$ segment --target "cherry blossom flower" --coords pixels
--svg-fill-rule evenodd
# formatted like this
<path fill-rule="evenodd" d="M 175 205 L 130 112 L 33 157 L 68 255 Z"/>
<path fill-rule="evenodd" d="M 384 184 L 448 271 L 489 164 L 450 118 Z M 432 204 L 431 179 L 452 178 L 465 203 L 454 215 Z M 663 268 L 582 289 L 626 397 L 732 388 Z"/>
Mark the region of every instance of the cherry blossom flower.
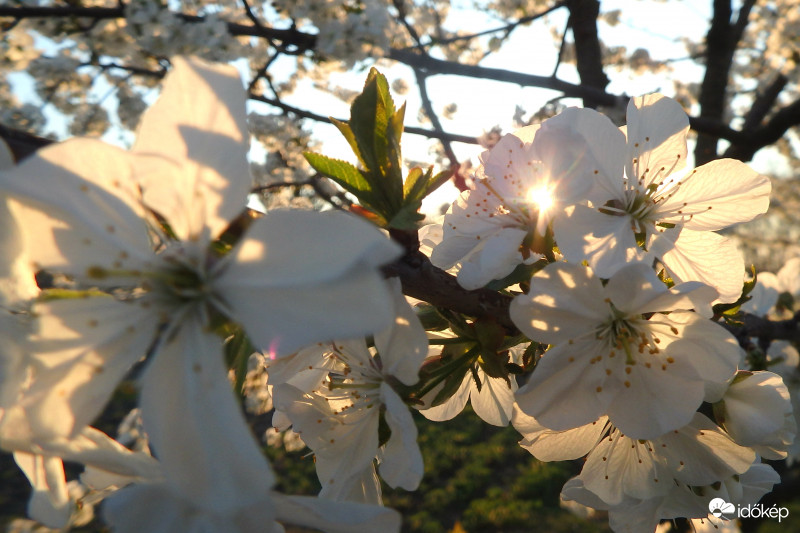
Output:
<path fill-rule="evenodd" d="M 587 260 L 600 277 L 607 278 L 629 261 L 659 259 L 675 281 L 701 281 L 716 288 L 721 302 L 734 302 L 741 293 L 744 269 L 743 260 L 732 241 L 713 232 L 734 224 L 751 220 L 767 210 L 771 186 L 769 180 L 739 161 L 730 159 L 716 160 L 683 174 L 687 154 L 686 137 L 689 126 L 687 115 L 676 101 L 659 94 L 653 94 L 631 99 L 627 110 L 627 127 L 620 133 L 610 120 L 596 121 L 592 130 L 581 130 L 581 137 L 588 150 L 596 152 L 601 148 L 614 165 L 596 167 L 584 177 L 594 184 L 589 205 L 577 205 L 554 223 L 554 233 L 562 252 L 568 260 L 578 262 Z M 576 110 L 575 113 L 594 113 L 587 110 Z"/>
<path fill-rule="evenodd" d="M 549 253 L 553 245 L 545 243 L 545 234 L 548 223 L 568 206 L 582 199 L 593 185 L 582 177 L 593 168 L 609 166 L 603 150 L 587 151 L 577 132 L 595 129 L 597 121 L 607 120 L 597 112 L 579 113 L 577 109 L 570 109 L 540 125 L 529 126 L 506 135 L 491 149 L 483 153 L 473 189 L 462 193 L 445 214 L 443 239 L 430 255 L 433 264 L 445 270 L 459 264 L 458 281 L 465 288 L 474 289 L 507 275 L 519 264 L 530 264 L 541 258 L 543 253 Z"/>
<path fill-rule="evenodd" d="M 724 383 L 733 377 L 740 358 L 740 349 L 734 337 L 720 326 L 687 309 L 706 309 L 717 292 L 698 282 L 687 282 L 668 289 L 647 265 L 635 263 L 618 270 L 604 286 L 589 268 L 566 263 L 552 263 L 532 276 L 530 293 L 517 296 L 509 307 L 512 320 L 530 339 L 553 345 L 542 357 L 528 382 L 516 394 L 519 407 L 550 429 L 563 430 L 581 426 L 606 413 L 616 427 L 633 438 L 651 439 L 687 424 L 705 398 L 707 383 Z"/>
<path fill-rule="evenodd" d="M 562 431 L 550 430 L 517 408 L 514 412 L 513 425 L 524 437 L 520 445 L 540 460 L 546 461 L 575 459 L 587 455 L 583 468 L 578 477 L 585 488 L 606 505 L 615 506 L 632 499 L 646 500 L 665 496 L 678 483 L 689 486 L 701 486 L 710 485 L 746 471 L 750 468 L 756 456 L 752 449 L 738 445 L 723 430 L 702 414 L 696 412 L 688 425 L 652 439 L 634 439 L 624 434 L 605 417 L 578 428 Z"/>
<path fill-rule="evenodd" d="M 10 207 L 18 220 L 34 267 L 68 275 L 82 287 L 102 287 L 77 293 L 78 298 L 44 300 L 35 306 L 37 328 L 31 336 L 32 380 L 2 420 L 13 415 L 26 423 L 6 426 L 27 432 L 21 437 L 3 432 L 3 447 L 19 450 L 25 442 L 45 443 L 42 453 L 97 466 L 95 458 L 76 456 L 63 448 L 93 435 L 87 425 L 98 413 L 128 368 L 149 355 L 142 382 L 141 399 L 143 424 L 159 462 L 160 474 L 123 490 L 106 505 L 105 517 L 118 531 L 184 531 L 203 530 L 260 531 L 279 520 L 319 527 L 326 515 L 310 508 L 316 499 L 297 500 L 274 506 L 273 475 L 253 440 L 233 398 L 223 361 L 222 340 L 207 330 L 222 317 L 242 324 L 253 342 L 275 357 L 334 335 L 365 334 L 392 321 L 391 295 L 377 267 L 398 255 L 400 249 L 367 223 L 340 213 L 277 211 L 255 221 L 228 253 L 219 253 L 220 237 L 243 210 L 250 185 L 247 159 L 248 139 L 244 111 L 244 93 L 236 70 L 177 57 L 157 103 L 144 115 L 132 153 L 83 138 L 45 148 L 19 166 L 0 174 L 3 189 L 13 196 Z M 400 527 L 397 515 L 384 510 L 365 507 L 338 514 L 344 521 L 341 531 L 363 531 L 374 520 L 392 530 Z M 329 313 L 320 302 L 337 302 L 337 313 Z M 357 292 L 364 300 L 348 298 Z"/>
<path fill-rule="evenodd" d="M 121 377 L 158 342 L 181 334 L 182 325 L 194 321 L 205 324 L 218 315 L 243 324 L 253 342 L 275 356 L 290 353 L 308 343 L 338 335 L 364 334 L 391 321 L 390 298 L 377 266 L 395 257 L 399 249 L 370 225 L 340 213 L 277 211 L 255 221 L 231 252 L 220 258 L 212 245 L 244 207 L 250 184 L 246 155 L 248 147 L 244 110 L 244 93 L 237 73 L 229 67 L 213 67 L 196 60 L 176 59 L 158 102 L 144 115 L 132 153 L 93 140 L 76 139 L 44 149 L 0 178 L 3 187 L 14 197 L 14 214 L 24 221 L 23 229 L 35 267 L 66 274 L 84 286 L 113 287 L 120 298 L 86 293 L 87 298 L 54 300 L 36 305 L 39 327 L 32 340 L 39 369 L 25 400 L 31 422 L 40 434 L 74 435 L 98 413 Z M 330 313 L 318 302 L 337 302 L 337 313 Z M 363 295 L 358 301 L 344 296 L 355 293 Z"/>
<path fill-rule="evenodd" d="M 461 412 L 469 401 L 475 413 L 484 421 L 495 426 L 506 426 L 510 422 L 514 403 L 514 393 L 517 389 L 516 377 L 509 375 L 507 380 L 500 377 L 492 377 L 484 371 L 480 364 L 476 362 L 465 373 L 461 384 L 454 394 L 441 404 L 431 407 L 420 407 L 420 413 L 428 419 L 435 421 L 443 421 L 452 419 Z M 429 332 L 430 338 L 456 338 L 453 333 L 447 330 L 443 332 Z M 433 400 L 442 387 L 436 387 L 422 398 L 423 403 L 429 399 Z M 428 357 L 434 357 L 441 353 L 441 346 L 432 346 Z"/>
<path fill-rule="evenodd" d="M 378 458 L 380 475 L 390 486 L 416 490 L 423 473 L 422 457 L 416 442 L 417 431 L 409 409 L 391 384 L 398 381 L 406 385 L 417 383 L 419 367 L 427 353 L 427 338 L 421 325 L 396 283 L 395 288 L 395 306 L 397 317 L 393 325 L 375 335 L 375 353 L 370 352 L 364 340 L 337 341 L 321 346 L 315 351 L 308 349 L 299 354 L 270 366 L 270 384 L 274 384 L 273 401 L 278 412 L 272 423 L 281 429 L 291 424 L 293 429 L 314 452 L 317 473 L 322 485 L 321 498 L 379 503 L 381 499 L 380 486 L 374 474 L 373 461 Z M 297 386 L 308 382 L 306 377 L 293 377 L 287 368 L 308 368 L 304 372 L 316 378 L 315 390 L 300 390 Z M 320 372 L 322 368 L 331 369 L 319 383 Z"/>
<path fill-rule="evenodd" d="M 609 524 L 612 530 L 619 533 L 636 533 L 644 531 L 654 531 L 661 520 L 683 517 L 709 523 L 714 527 L 703 530 L 726 531 L 722 525 L 727 523 L 709 514 L 709 503 L 716 498 L 741 506 L 755 504 L 780 481 L 780 477 L 772 467 L 756 460 L 745 473 L 728 477 L 712 485 L 698 486 L 691 486 L 675 481 L 663 496 L 647 499 L 626 496 L 620 504 L 608 505 L 586 488 L 580 477 L 573 478 L 564 485 L 561 496 L 567 501 L 574 501 L 601 510 L 607 510 L 609 515 Z"/>

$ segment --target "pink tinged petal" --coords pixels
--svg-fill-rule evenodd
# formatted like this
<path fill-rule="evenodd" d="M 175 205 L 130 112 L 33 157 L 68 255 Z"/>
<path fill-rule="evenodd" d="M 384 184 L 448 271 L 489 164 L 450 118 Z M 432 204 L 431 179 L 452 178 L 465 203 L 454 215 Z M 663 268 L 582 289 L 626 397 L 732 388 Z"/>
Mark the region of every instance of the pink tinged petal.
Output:
<path fill-rule="evenodd" d="M 663 221 L 670 222 L 684 221 L 686 228 L 697 231 L 713 231 L 722 229 L 734 224 L 749 221 L 766 212 L 769 206 L 771 183 L 767 177 L 759 174 L 741 161 L 729 159 L 723 159 L 710 162 L 696 169 L 669 186 L 663 194 L 670 197 L 658 207 L 658 213 L 668 215 L 663 217 Z"/>
<path fill-rule="evenodd" d="M 394 376 L 406 385 L 412 385 L 418 381 L 418 375 L 420 367 L 427 355 L 428 349 L 428 341 L 426 333 L 415 313 L 407 301 L 402 292 L 399 279 L 393 277 L 390 282 L 396 316 L 392 325 L 375 335 L 375 345 L 380 356 L 383 374 Z"/>
<path fill-rule="evenodd" d="M 29 257 L 37 267 L 72 275 L 78 280 L 88 280 L 93 284 L 119 284 L 119 278 L 90 275 L 99 268 L 106 270 L 141 269 L 153 256 L 144 219 L 144 212 L 136 197 L 133 187 L 132 158 L 127 152 L 101 142 L 87 139 L 75 139 L 44 148 L 18 166 L 0 175 L 3 187 L 9 194 L 11 211 L 17 219 L 25 222 L 20 227 L 26 241 Z M 90 154 L 91 165 L 86 164 L 86 154 Z"/>
<path fill-rule="evenodd" d="M 421 409 L 420 413 L 428 419 L 434 421 L 444 421 L 449 420 L 461 413 L 470 397 L 470 392 L 472 376 L 471 372 L 467 372 L 464 376 L 461 384 L 455 394 L 439 405 L 426 409 Z M 428 400 L 432 401 L 444 384 L 435 388 L 423 398 L 423 401 Z"/>
<path fill-rule="evenodd" d="M 391 436 L 380 455 L 379 473 L 389 486 L 394 488 L 398 487 L 408 490 L 416 490 L 424 473 L 423 459 L 417 441 L 417 430 L 410 412 L 408 408 L 401 399 L 387 383 L 381 383 L 381 396 L 386 408 L 385 415 L 386 421 L 391 431 Z"/>
<path fill-rule="evenodd" d="M 144 375 L 141 397 L 142 420 L 155 456 L 159 458 L 167 484 L 182 498 L 193 505 L 210 513 L 236 515 L 246 507 L 266 499 L 274 481 L 272 472 L 251 434 L 232 390 L 223 361 L 222 342 L 220 338 L 203 330 L 198 320 L 189 319 L 175 332 L 175 336 L 163 345 L 148 366 Z"/>
<path fill-rule="evenodd" d="M 515 325 L 531 339 L 550 344 L 558 343 L 579 337 L 594 330 L 611 315 L 600 280 L 594 277 L 591 270 L 580 265 L 564 263 L 552 263 L 532 276 L 530 293 L 518 295 L 512 302 L 509 309 L 511 318 Z"/>
<path fill-rule="evenodd" d="M 699 281 L 715 288 L 719 294 L 718 302 L 728 303 L 736 301 L 741 294 L 744 280 L 744 261 L 741 253 L 732 240 L 712 232 L 701 232 L 684 229 L 680 234 L 673 248 L 660 258 L 675 281 Z"/>
<path fill-rule="evenodd" d="M 276 505 L 277 520 L 284 523 L 322 531 L 329 533 L 352 533 L 373 532 L 390 533 L 400 531 L 401 517 L 395 510 L 374 505 L 337 501 L 332 501 L 320 498 L 274 494 Z"/>
<path fill-rule="evenodd" d="M 245 108 L 246 96 L 237 70 L 231 66 L 213 65 L 194 58 L 174 57 L 173 68 L 165 78 L 161 95 L 155 104 L 146 111 L 138 130 L 133 152 L 155 154 L 175 159 L 182 170 L 169 181 L 159 180 L 156 175 L 144 179 L 142 184 L 147 205 L 165 216 L 181 240 L 216 237 L 245 206 L 247 195 L 252 184 L 247 157 L 249 142 Z"/>
<path fill-rule="evenodd" d="M 772 437 L 783 429 L 786 421 L 786 416 L 791 414 L 792 408 L 789 392 L 781 377 L 771 372 L 760 371 L 749 374 L 740 374 L 729 387 L 722 400 L 724 408 L 724 427 L 737 443 L 744 446 L 755 446 L 767 443 Z"/>
<path fill-rule="evenodd" d="M 48 457 L 36 454 L 18 452 L 13 454 L 16 463 L 25 474 L 33 488 L 27 511 L 29 517 L 50 528 L 63 528 L 67 526 L 71 515 L 72 507 L 67 489 L 62 460 L 56 457 Z"/>
<path fill-rule="evenodd" d="M 649 366 L 642 364 L 626 366 L 626 374 L 616 376 L 619 382 L 615 390 L 616 394 L 606 411 L 612 423 L 625 435 L 634 439 L 653 439 L 667 432 L 681 427 L 690 422 L 696 410 L 704 400 L 704 382 L 696 377 L 691 377 L 691 366 L 686 362 L 677 359 L 674 363 L 655 362 Z"/>
<path fill-rule="evenodd" d="M 591 363 L 598 352 L 597 342 L 593 338 L 589 340 L 579 340 L 572 344 L 558 345 L 548 350 L 539 362 L 530 380 L 516 394 L 517 403 L 520 409 L 534 417 L 545 427 L 555 430 L 565 430 L 575 428 L 590 423 L 603 414 L 612 398 L 608 388 L 604 387 L 607 377 L 604 366 L 600 364 Z"/>
<path fill-rule="evenodd" d="M 735 474 L 740 474 L 748 470 L 755 459 L 755 454 L 752 449 L 739 446 L 713 422 L 700 413 L 696 413 L 691 423 L 681 429 L 669 432 L 652 443 L 666 459 L 675 479 L 687 485 L 698 486 L 708 485 L 727 478 Z"/>
<path fill-rule="evenodd" d="M 601 417 L 597 420 L 588 424 L 572 429 L 560 431 L 555 431 L 544 427 L 533 417 L 526 414 L 515 404 L 513 410 L 512 425 L 523 437 L 519 444 L 539 460 L 545 462 L 577 459 L 587 454 L 595 447 L 602 436 L 607 430 L 607 417 Z"/>
<path fill-rule="evenodd" d="M 534 154 L 546 171 L 545 178 L 554 185 L 554 197 L 562 204 L 572 204 L 585 199 L 592 188 L 596 191 L 587 198 L 603 203 L 608 199 L 621 197 L 623 189 L 623 164 L 626 150 L 625 137 L 606 116 L 590 109 L 569 108 L 544 122 L 533 143 Z"/>
<path fill-rule="evenodd" d="M 43 439 L 76 435 L 98 415 L 122 378 L 132 365 L 145 356 L 153 341 L 161 316 L 139 305 L 147 301 L 128 303 L 101 296 L 79 299 L 57 300 L 36 305 L 38 330 L 31 337 L 35 373 L 33 383 L 22 399 L 34 438 Z"/>
<path fill-rule="evenodd" d="M 627 110 L 628 163 L 626 169 L 628 180 L 641 180 L 644 187 L 652 183 L 660 183 L 669 175 L 685 166 L 687 152 L 686 137 L 689 127 L 688 117 L 681 106 L 672 99 L 656 93 L 633 98 L 629 102 Z"/>
<path fill-rule="evenodd" d="M 514 385 L 513 387 L 503 379 L 490 377 L 480 369 L 478 372 L 482 385 L 479 392 L 471 373 L 467 375 L 472 379 L 471 383 L 470 402 L 476 414 L 487 423 L 497 426 L 507 426 L 511 419 L 514 402 L 514 393 L 517 385 L 513 376 L 509 378 Z"/>
<path fill-rule="evenodd" d="M 576 263 L 586 260 L 600 278 L 609 278 L 621 267 L 632 262 L 644 260 L 648 255 L 637 245 L 630 217 L 607 215 L 586 206 L 576 205 L 563 217 L 556 218 L 554 222 L 554 234 L 560 249 L 567 260 Z"/>
<path fill-rule="evenodd" d="M 393 322 L 392 297 L 378 267 L 398 257 L 400 248 L 367 223 L 340 213 L 323 214 L 309 211 L 275 211 L 256 222 L 240 244 L 226 258 L 214 283 L 215 293 L 225 300 L 234 318 L 243 325 L 252 340 L 266 352 L 277 356 L 285 355 L 314 342 L 369 335 Z"/>

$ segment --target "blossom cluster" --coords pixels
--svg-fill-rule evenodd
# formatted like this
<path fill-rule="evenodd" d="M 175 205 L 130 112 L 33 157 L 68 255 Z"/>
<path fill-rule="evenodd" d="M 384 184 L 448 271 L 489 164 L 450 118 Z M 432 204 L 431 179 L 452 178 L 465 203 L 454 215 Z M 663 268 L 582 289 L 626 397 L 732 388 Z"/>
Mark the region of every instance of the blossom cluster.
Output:
<path fill-rule="evenodd" d="M 102 518 L 115 531 L 282 531 L 282 523 L 335 532 L 399 531 L 400 515 L 384 507 L 380 483 L 415 491 L 425 473 L 413 412 L 435 421 L 452 419 L 470 403 L 477 416 L 497 427 L 511 424 L 524 436 L 521 445 L 542 461 L 586 458 L 582 472 L 563 487 L 562 498 L 607 511 L 614 530 L 651 531 L 663 517 L 705 518 L 712 497 L 739 504 L 755 503 L 778 480 L 775 471 L 760 459 L 786 459 L 797 428 L 788 389 L 778 374 L 750 367 L 738 340 L 714 319 L 713 305 L 731 309 L 741 305 L 744 263 L 732 242 L 715 232 L 767 210 L 770 182 L 738 161 L 721 160 L 685 172 L 687 120 L 677 103 L 658 94 L 633 99 L 628 109 L 627 127 L 620 129 L 594 110 L 572 108 L 551 119 L 507 135 L 482 155 L 474 188 L 460 195 L 440 224 L 420 229 L 401 217 L 382 217 L 389 232 L 352 213 L 269 206 L 265 215 L 247 208 L 253 185 L 244 91 L 236 69 L 181 56 L 173 58 L 158 101 L 144 113 L 131 151 L 81 138 L 46 147 L 18 165 L 1 152 L 0 327 L 8 340 L 0 353 L 0 448 L 11 452 L 34 488 L 28 514 L 48 527 L 61 528 L 86 522 L 91 505 L 102 500 Z M 405 234 L 404 247 L 417 238 L 436 266 L 454 272 L 464 289 L 499 289 L 508 300 L 511 325 L 406 298 L 401 280 L 386 277 L 404 251 L 389 235 Z M 240 391 L 250 412 L 273 414 L 269 441 L 311 448 L 321 488 L 318 498 L 286 496 L 274 490 L 276 479 L 239 406 Z M 136 383 L 138 400 L 115 439 L 93 426 L 124 381 Z M 416 173 L 406 191 L 380 190 L 376 176 L 353 168 L 362 180 L 350 191 L 408 208 L 433 174 Z M 63 461 L 85 465 L 79 483 L 66 480 Z M 378 158 L 380 141 L 397 140 L 378 130 L 374 153 L 362 152 L 361 159 Z M 358 146 L 365 128 L 341 126 Z"/>
<path fill-rule="evenodd" d="M 786 385 L 774 372 L 748 372 L 745 354 L 732 334 L 711 319 L 713 304 L 739 305 L 744 279 L 743 259 L 732 241 L 715 231 L 755 218 L 768 208 L 770 182 L 739 161 L 722 159 L 691 170 L 686 169 L 688 118 L 676 102 L 657 93 L 632 99 L 627 110 L 627 127 L 618 128 L 596 111 L 572 108 L 539 125 L 529 126 L 506 136 L 483 155 L 473 189 L 463 192 L 444 217 L 442 226 L 425 231 L 434 265 L 455 271 L 465 289 L 522 281 L 509 310 L 514 324 L 530 339 L 547 347 L 526 383 L 514 393 L 512 424 L 524 437 L 520 444 L 541 461 L 587 458 L 581 474 L 564 485 L 562 498 L 609 511 L 611 527 L 619 531 L 652 531 L 661 519 L 678 517 L 705 518 L 712 495 L 741 504 L 755 503 L 779 478 L 760 458 L 784 459 L 797 429 Z"/>

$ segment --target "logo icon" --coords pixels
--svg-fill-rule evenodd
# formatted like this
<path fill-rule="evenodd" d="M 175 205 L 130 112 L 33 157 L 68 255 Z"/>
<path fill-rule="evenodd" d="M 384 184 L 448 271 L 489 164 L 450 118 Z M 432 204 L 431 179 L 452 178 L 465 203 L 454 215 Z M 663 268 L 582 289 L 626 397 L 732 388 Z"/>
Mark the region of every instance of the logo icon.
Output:
<path fill-rule="evenodd" d="M 724 520 L 729 520 L 733 518 L 737 509 L 734 504 L 727 502 L 721 498 L 713 498 L 709 504 L 709 511 L 714 517 L 723 519 Z"/>

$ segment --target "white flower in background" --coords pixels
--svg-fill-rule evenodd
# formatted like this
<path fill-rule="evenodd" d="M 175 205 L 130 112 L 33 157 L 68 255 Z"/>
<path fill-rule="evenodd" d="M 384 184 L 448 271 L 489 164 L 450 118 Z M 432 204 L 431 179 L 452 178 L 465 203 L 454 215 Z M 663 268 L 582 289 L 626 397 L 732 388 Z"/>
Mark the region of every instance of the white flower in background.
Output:
<path fill-rule="evenodd" d="M 510 274 L 517 265 L 533 263 L 552 248 L 552 243 L 545 242 L 545 230 L 550 221 L 561 214 L 565 207 L 583 199 L 593 184 L 583 176 L 594 168 L 606 168 L 609 164 L 603 150 L 587 151 L 578 133 L 595 129 L 598 121 L 607 120 L 596 112 L 579 113 L 577 109 L 569 109 L 539 125 L 529 126 L 503 136 L 495 146 L 481 155 L 481 164 L 473 190 L 463 192 L 445 214 L 443 238 L 430 255 L 433 264 L 445 270 L 459 264 L 458 281 L 465 288 L 474 289 Z"/>
<path fill-rule="evenodd" d="M 248 140 L 244 112 L 245 96 L 236 70 L 177 57 L 158 102 L 144 115 L 132 153 L 86 138 L 47 147 L 14 169 L 1 173 L 0 182 L 14 197 L 14 214 L 24 222 L 22 229 L 37 267 L 69 275 L 84 286 L 123 288 L 122 299 L 105 296 L 47 301 L 36 306 L 39 328 L 32 340 L 37 366 L 35 380 L 23 401 L 35 433 L 54 435 L 73 435 L 95 417 L 123 374 L 152 348 L 160 330 L 162 341 L 183 333 L 185 324 L 208 325 L 210 317 L 220 315 L 243 324 L 254 344 L 273 354 L 285 355 L 308 343 L 341 335 L 364 334 L 391 322 L 390 294 L 377 267 L 395 257 L 399 249 L 370 225 L 347 215 L 280 210 L 255 221 L 231 252 L 219 259 L 211 244 L 243 210 L 250 185 L 247 160 Z M 153 223 L 153 211 L 169 224 L 169 236 Z M 336 314 L 319 303 L 336 301 Z"/>
<path fill-rule="evenodd" d="M 508 380 L 498 377 L 492 377 L 486 373 L 477 360 L 466 370 L 461 384 L 454 394 L 442 403 L 433 407 L 420 407 L 420 413 L 428 419 L 435 421 L 443 421 L 452 419 L 461 412 L 469 401 L 476 415 L 488 423 L 497 426 L 506 426 L 510 422 L 514 403 L 514 393 L 517 389 L 516 378 L 512 375 L 508 375 Z M 455 338 L 454 334 L 448 330 L 444 332 L 429 332 L 430 339 Z M 442 353 L 442 346 L 432 345 L 429 350 L 429 358 L 436 357 Z M 436 387 L 421 400 L 433 400 L 442 387 Z"/>
<path fill-rule="evenodd" d="M 741 445 L 751 447 L 764 458 L 774 460 L 786 458 L 788 448 L 794 440 L 797 430 L 797 426 L 793 412 L 789 391 L 780 376 L 771 372 L 760 371 L 756 372 L 740 371 L 730 385 L 721 400 L 714 407 L 715 416 L 735 441 Z"/>
<path fill-rule="evenodd" d="M 583 177 L 594 184 L 589 205 L 576 205 L 567 216 L 556 219 L 554 226 L 555 237 L 562 252 L 568 260 L 576 262 L 587 261 L 600 277 L 608 278 L 619 268 L 633 260 L 659 259 L 675 281 L 700 281 L 716 288 L 721 302 L 734 302 L 741 293 L 744 271 L 743 259 L 732 241 L 713 232 L 737 223 L 749 221 L 765 212 L 769 204 L 770 182 L 740 161 L 729 159 L 717 160 L 685 173 L 680 172 L 686 164 L 688 119 L 678 102 L 659 94 L 652 94 L 631 99 L 627 112 L 627 127 L 620 132 L 610 120 L 596 121 L 592 130 L 580 132 L 587 151 L 606 153 L 604 161 L 613 160 L 614 165 L 598 166 Z M 595 113 L 588 110 L 576 110 L 576 113 Z"/>
<path fill-rule="evenodd" d="M 566 483 L 562 490 L 562 498 L 567 501 L 574 501 L 599 510 L 606 510 L 609 514 L 609 524 L 612 530 L 618 533 L 636 533 L 655 530 L 661 520 L 682 517 L 700 519 L 713 526 L 707 531 L 729 531 L 722 526 L 728 523 L 709 514 L 709 503 L 715 498 L 721 498 L 725 501 L 743 506 L 757 503 L 763 495 L 771 491 L 773 486 L 780 482 L 780 477 L 771 466 L 755 461 L 746 472 L 726 478 L 710 486 L 689 486 L 676 481 L 663 496 L 647 499 L 626 496 L 620 504 L 609 505 L 585 487 L 580 477 L 573 478 Z"/>
<path fill-rule="evenodd" d="M 586 488 L 607 505 L 618 505 L 630 498 L 645 500 L 663 496 L 669 492 L 676 482 L 691 486 L 709 485 L 746 471 L 756 458 L 754 450 L 736 444 L 723 430 L 702 414 L 695 413 L 689 424 L 653 439 L 634 439 L 624 434 L 605 417 L 583 426 L 565 431 L 556 431 L 545 428 L 534 418 L 527 415 L 519 409 L 515 409 L 512 424 L 524 437 L 520 445 L 541 461 L 577 459 L 587 454 L 586 460 L 578 477 Z"/>
<path fill-rule="evenodd" d="M 687 424 L 705 398 L 707 383 L 724 383 L 733 377 L 740 358 L 740 349 L 734 337 L 723 328 L 689 309 L 707 310 L 717 291 L 698 282 L 687 282 L 668 289 L 647 265 L 636 263 L 618 270 L 605 285 L 586 267 L 567 263 L 552 263 L 533 276 L 529 293 L 516 296 L 510 307 L 511 319 L 532 340 L 553 345 L 539 361 L 530 379 L 516 394 L 518 406 L 549 429 L 563 430 L 581 426 L 605 414 L 625 434 L 633 438 L 650 439 Z"/>
<path fill-rule="evenodd" d="M 398 381 L 406 385 L 416 384 L 420 366 L 427 353 L 427 337 L 413 310 L 403 296 L 397 283 L 395 287 L 395 307 L 397 316 L 393 325 L 375 335 L 375 354 L 368 348 L 364 340 L 336 341 L 319 347 L 315 353 L 309 349 L 293 357 L 302 356 L 302 360 L 280 361 L 269 367 L 271 385 L 276 376 L 292 377 L 282 366 L 307 367 L 307 372 L 317 380 L 317 388 L 308 392 L 297 388 L 298 382 L 290 378 L 287 383 L 273 385 L 273 401 L 279 414 L 272 421 L 282 426 L 291 423 L 293 429 L 314 452 L 316 470 L 322 486 L 320 497 L 336 500 L 351 500 L 376 503 L 381 501 L 380 485 L 375 476 L 373 462 L 378 458 L 380 475 L 390 486 L 416 490 L 423 473 L 422 457 L 416 442 L 417 431 L 409 409 L 391 385 Z M 320 383 L 318 379 L 325 360 L 337 360 L 338 366 Z"/>

